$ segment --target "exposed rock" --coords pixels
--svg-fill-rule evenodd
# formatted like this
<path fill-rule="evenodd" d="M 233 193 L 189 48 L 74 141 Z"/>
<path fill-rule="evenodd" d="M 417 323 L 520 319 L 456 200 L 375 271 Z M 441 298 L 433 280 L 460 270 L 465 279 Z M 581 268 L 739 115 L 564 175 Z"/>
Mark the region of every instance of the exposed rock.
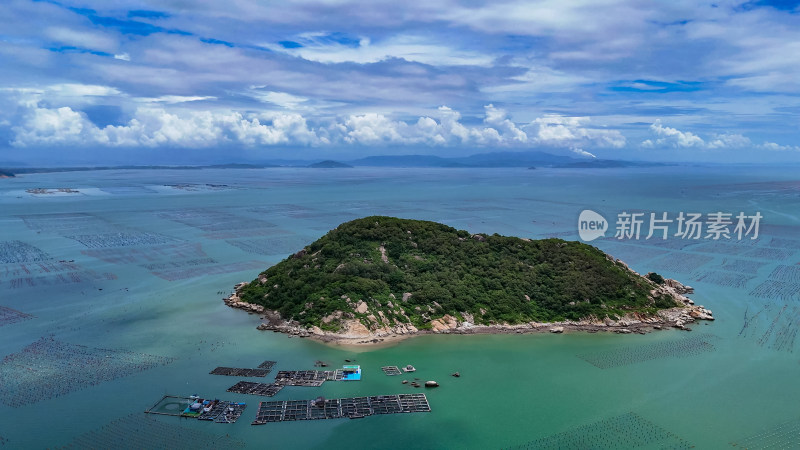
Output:
<path fill-rule="evenodd" d="M 563 333 L 564 329 L 564 327 L 562 326 L 554 326 L 556 327 L 551 327 L 549 331 L 552 333 Z"/>
<path fill-rule="evenodd" d="M 405 292 L 407 293 L 403 293 L 402 300 L 403 302 L 407 302 L 408 300 L 412 295 L 412 293 Z"/>
<path fill-rule="evenodd" d="M 304 248 L 299 251 L 295 253 L 292 257 L 293 258 L 300 258 L 306 255 L 307 254 L 307 250 Z"/>
<path fill-rule="evenodd" d="M 482 235 L 478 234 L 471 235 L 473 239 L 480 242 L 484 242 L 486 241 L 486 237 Z"/>
<path fill-rule="evenodd" d="M 381 254 L 381 259 L 384 263 L 388 263 L 389 261 L 385 247 L 382 245 L 378 247 Z"/>
<path fill-rule="evenodd" d="M 368 310 L 368 305 L 364 302 L 360 300 L 357 305 L 355 309 L 356 312 L 362 314 L 366 313 Z"/>

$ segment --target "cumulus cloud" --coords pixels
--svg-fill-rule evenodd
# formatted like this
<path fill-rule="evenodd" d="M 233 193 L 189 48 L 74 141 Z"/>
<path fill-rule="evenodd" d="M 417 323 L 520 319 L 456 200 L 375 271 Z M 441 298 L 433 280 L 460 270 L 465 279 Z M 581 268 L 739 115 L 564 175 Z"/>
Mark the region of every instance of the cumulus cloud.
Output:
<path fill-rule="evenodd" d="M 654 123 L 650 125 L 650 129 L 658 138 L 655 140 L 647 140 L 642 143 L 642 146 L 647 148 L 660 147 L 673 147 L 678 148 L 701 147 L 705 147 L 706 143 L 702 138 L 690 132 L 683 132 L 675 128 L 667 127 L 662 124 L 659 118 Z"/>
<path fill-rule="evenodd" d="M 590 146 L 610 148 L 623 148 L 627 141 L 619 130 L 589 127 L 590 117 L 570 117 L 554 114 L 549 114 L 534 120 L 526 127 L 532 130 L 534 141 L 543 145 L 571 148 Z"/>
<path fill-rule="evenodd" d="M 656 140 L 648 139 L 642 142 L 642 148 L 661 148 L 665 147 L 680 148 L 723 149 L 733 149 L 737 150 L 748 149 L 760 149 L 772 151 L 800 151 L 800 146 L 783 145 L 766 141 L 760 144 L 755 143 L 749 138 L 739 133 L 731 133 L 713 134 L 706 140 L 690 132 L 681 131 L 675 128 L 663 126 L 660 120 L 656 120 L 650 127 L 651 132 L 659 136 Z"/>
<path fill-rule="evenodd" d="M 29 105 L 14 127 L 12 145 L 19 147 L 62 144 L 134 147 L 206 147 L 223 144 L 235 144 L 247 146 L 268 145 L 298 145 L 302 146 L 339 145 L 394 145 L 519 147 L 536 145 L 559 146 L 585 156 L 594 156 L 584 150 L 584 146 L 617 147 L 624 145 L 625 139 L 618 131 L 587 127 L 589 119 L 584 117 L 545 116 L 528 125 L 533 134 L 528 133 L 511 120 L 506 111 L 491 104 L 485 106 L 485 116 L 482 125 L 468 126 L 461 123 L 461 113 L 446 106 L 439 107 L 434 113 L 409 120 L 399 120 L 380 113 L 355 114 L 331 119 L 312 119 L 313 125 L 301 114 L 294 112 L 245 113 L 231 110 L 209 110 L 167 109 L 166 105 L 209 99 L 205 97 L 164 96 L 156 98 L 139 98 L 140 105 L 125 124 L 99 127 L 82 112 L 68 106 L 53 108 L 40 105 Z"/>
<path fill-rule="evenodd" d="M 313 145 L 320 142 L 315 133 L 309 129 L 304 118 L 298 114 L 277 114 L 266 117 L 246 117 L 238 112 L 214 112 L 208 111 L 176 113 L 160 108 L 139 108 L 132 119 L 123 125 L 99 128 L 83 114 L 68 107 L 54 109 L 35 107 L 26 114 L 21 125 L 12 128 L 15 136 L 11 144 L 18 147 L 55 145 L 60 144 L 117 146 L 122 147 L 206 147 L 228 143 L 237 143 L 247 145 Z"/>

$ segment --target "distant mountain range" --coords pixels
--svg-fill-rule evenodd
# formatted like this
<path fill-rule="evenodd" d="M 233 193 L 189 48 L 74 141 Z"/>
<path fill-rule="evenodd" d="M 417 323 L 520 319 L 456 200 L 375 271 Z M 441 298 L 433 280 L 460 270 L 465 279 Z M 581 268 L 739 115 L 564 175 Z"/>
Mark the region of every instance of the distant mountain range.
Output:
<path fill-rule="evenodd" d="M 326 160 L 320 161 L 280 160 L 257 163 L 240 163 L 194 166 L 182 165 L 178 166 L 146 165 L 96 166 L 39 168 L 27 167 L 16 167 L 0 168 L 0 177 L 11 177 L 19 174 L 98 170 L 152 169 L 191 170 L 225 168 L 248 169 L 256 169 L 274 167 L 336 168 L 341 169 L 355 167 L 400 167 L 463 168 L 509 168 L 520 167 L 535 168 L 539 167 L 562 168 L 614 168 L 662 166 L 666 163 L 577 158 L 537 151 L 529 152 L 503 152 L 481 153 L 463 157 L 442 157 L 430 155 L 393 155 L 369 156 L 354 160 L 342 161 Z"/>

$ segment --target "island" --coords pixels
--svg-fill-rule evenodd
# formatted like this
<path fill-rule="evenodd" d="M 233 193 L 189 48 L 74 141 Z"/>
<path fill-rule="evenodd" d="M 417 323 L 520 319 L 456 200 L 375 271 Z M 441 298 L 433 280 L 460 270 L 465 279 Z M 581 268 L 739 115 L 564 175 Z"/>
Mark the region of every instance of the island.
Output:
<path fill-rule="evenodd" d="M 314 163 L 307 166 L 307 167 L 312 168 L 351 168 L 354 166 L 340 162 L 332 160 L 326 160 L 320 162 Z"/>
<path fill-rule="evenodd" d="M 238 283 L 233 293 L 224 299 L 226 305 L 260 315 L 263 321 L 259 328 L 335 343 L 368 344 L 433 333 L 517 333 L 543 331 L 558 333 L 574 330 L 628 333 L 671 327 L 688 329 L 686 325 L 697 320 L 714 320 L 711 312 L 684 296 L 693 289 L 654 273 L 641 276 L 621 261 L 586 243 L 556 239 L 535 240 L 497 235 L 473 234 L 435 222 L 380 216 L 371 216 L 343 223 L 303 249 L 259 274 L 255 281 Z"/>

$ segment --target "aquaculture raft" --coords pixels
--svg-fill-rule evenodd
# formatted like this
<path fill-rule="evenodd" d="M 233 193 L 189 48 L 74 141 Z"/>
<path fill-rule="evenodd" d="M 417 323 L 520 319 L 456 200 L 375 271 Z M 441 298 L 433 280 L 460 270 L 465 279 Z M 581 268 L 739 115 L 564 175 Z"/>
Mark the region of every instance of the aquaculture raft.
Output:
<path fill-rule="evenodd" d="M 264 361 L 256 369 L 245 368 L 218 367 L 211 371 L 210 374 L 227 376 L 250 377 L 264 377 L 271 372 L 272 367 L 277 363 L 274 361 Z"/>
<path fill-rule="evenodd" d="M 348 418 L 353 419 L 378 414 L 412 413 L 417 412 L 430 412 L 431 410 L 425 394 L 398 394 L 394 395 L 387 395 L 336 399 L 294 400 L 260 402 L 256 418 L 252 425 L 260 425 L 273 422 L 305 420 Z"/>
<path fill-rule="evenodd" d="M 271 397 L 278 393 L 284 386 L 280 384 L 272 383 L 262 383 L 243 381 L 241 381 L 227 389 L 228 392 L 244 394 L 257 395 Z"/>
<path fill-rule="evenodd" d="M 218 423 L 235 423 L 242 414 L 246 407 L 246 403 L 216 400 L 203 403 L 207 401 L 200 398 L 165 395 L 149 409 L 144 412 L 150 414 L 195 418 L 199 420 L 212 421 Z M 196 402 L 203 406 L 195 412 L 191 410 L 190 406 Z"/>
<path fill-rule="evenodd" d="M 381 368 L 384 373 L 388 376 L 393 376 L 403 374 L 397 366 L 385 366 Z"/>

